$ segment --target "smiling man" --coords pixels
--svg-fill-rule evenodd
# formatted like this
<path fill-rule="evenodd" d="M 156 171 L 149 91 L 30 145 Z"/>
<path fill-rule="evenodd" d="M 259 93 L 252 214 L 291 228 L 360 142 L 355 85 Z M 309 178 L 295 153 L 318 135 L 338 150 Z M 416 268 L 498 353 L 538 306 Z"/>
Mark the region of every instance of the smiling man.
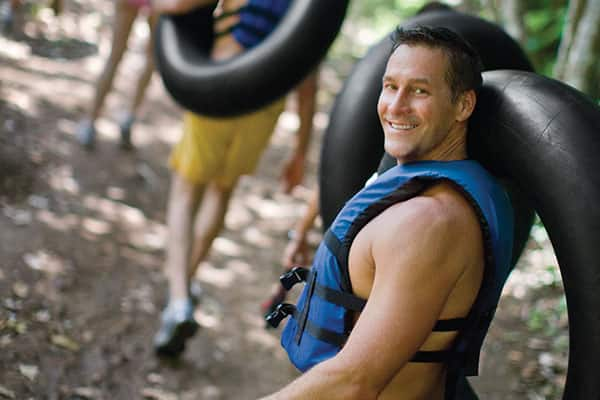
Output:
<path fill-rule="evenodd" d="M 411 30 L 398 30 L 394 36 L 395 43 L 386 68 L 377 109 L 385 136 L 385 150 L 397 159 L 398 165 L 383 174 L 351 199 L 339 213 L 317 251 L 311 271 L 297 270 L 283 279 L 288 286 L 296 280 L 307 280 L 297 305 L 283 304 L 268 318 L 274 324 L 287 315 L 291 316 L 282 335 L 282 343 L 295 366 L 305 374 L 267 399 L 383 399 L 418 399 L 437 400 L 454 398 L 457 381 L 464 375 L 476 374 L 480 348 L 498 301 L 500 293 L 498 282 L 508 273 L 512 239 L 513 215 L 506 193 L 477 162 L 467 159 L 466 137 L 468 120 L 475 107 L 477 92 L 482 83 L 480 57 L 463 39 L 448 29 L 419 27 Z"/>

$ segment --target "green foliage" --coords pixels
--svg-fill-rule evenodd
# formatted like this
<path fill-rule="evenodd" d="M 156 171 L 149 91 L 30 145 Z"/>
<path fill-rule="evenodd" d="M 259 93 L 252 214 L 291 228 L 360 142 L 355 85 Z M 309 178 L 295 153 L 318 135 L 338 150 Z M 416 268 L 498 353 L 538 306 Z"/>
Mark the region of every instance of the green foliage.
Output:
<path fill-rule="evenodd" d="M 329 56 L 332 61 L 338 60 L 342 62 L 354 62 L 363 56 L 371 45 L 379 41 L 407 18 L 415 14 L 418 9 L 427 2 L 423 0 L 361 0 L 359 1 L 352 1 L 341 33 L 333 47 Z"/>
<path fill-rule="evenodd" d="M 382 38 L 396 26 L 415 14 L 428 0 L 355 0 L 350 3 L 349 11 L 343 29 L 330 54 L 330 59 L 353 63 L 364 55 L 368 48 Z M 524 3 L 525 12 L 523 16 L 527 38 L 524 49 L 534 64 L 538 72 L 550 76 L 555 62 L 569 0 L 529 0 Z M 484 0 L 473 0 L 469 2 L 469 9 L 480 10 L 482 18 L 491 19 L 490 9 L 485 4 Z M 464 8 L 468 3 L 464 0 L 460 2 L 447 2 Z M 501 2 L 496 2 L 498 8 Z"/>
<path fill-rule="evenodd" d="M 525 50 L 532 60 L 538 72 L 545 75 L 551 76 L 561 38 L 567 6 L 566 1 L 559 5 L 556 1 L 543 3 L 556 3 L 551 7 L 542 4 L 542 8 L 532 8 L 527 10 L 524 16 L 525 26 L 527 33 L 527 41 L 525 45 Z"/>
<path fill-rule="evenodd" d="M 557 297 L 545 296 L 540 298 L 535 304 L 529 315 L 527 323 L 529 329 L 534 332 L 539 332 L 548 337 L 553 337 L 565 329 L 567 322 L 567 307 L 565 295 L 561 295 Z"/>

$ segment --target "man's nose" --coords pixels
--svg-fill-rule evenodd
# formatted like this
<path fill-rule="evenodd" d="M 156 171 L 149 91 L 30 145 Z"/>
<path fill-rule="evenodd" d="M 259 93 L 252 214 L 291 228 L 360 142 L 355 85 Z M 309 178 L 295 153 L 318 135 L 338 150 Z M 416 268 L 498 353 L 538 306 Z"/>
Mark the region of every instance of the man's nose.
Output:
<path fill-rule="evenodd" d="M 407 92 L 404 90 L 397 90 L 394 94 L 388 107 L 395 112 L 399 113 L 406 112 L 410 110 L 410 104 Z"/>

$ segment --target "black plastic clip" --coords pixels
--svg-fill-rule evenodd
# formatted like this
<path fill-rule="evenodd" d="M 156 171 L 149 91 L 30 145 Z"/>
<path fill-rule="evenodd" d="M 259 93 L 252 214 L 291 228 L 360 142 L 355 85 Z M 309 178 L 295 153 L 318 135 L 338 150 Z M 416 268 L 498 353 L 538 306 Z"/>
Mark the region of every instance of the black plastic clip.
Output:
<path fill-rule="evenodd" d="M 290 315 L 294 314 L 297 308 L 293 304 L 285 303 L 280 303 L 275 309 L 275 310 L 265 317 L 267 324 L 273 328 L 277 328 L 283 319 Z"/>
<path fill-rule="evenodd" d="M 282 285 L 286 290 L 289 290 L 297 283 L 306 281 L 310 271 L 308 269 L 301 267 L 294 267 L 294 268 L 280 276 L 280 281 Z"/>

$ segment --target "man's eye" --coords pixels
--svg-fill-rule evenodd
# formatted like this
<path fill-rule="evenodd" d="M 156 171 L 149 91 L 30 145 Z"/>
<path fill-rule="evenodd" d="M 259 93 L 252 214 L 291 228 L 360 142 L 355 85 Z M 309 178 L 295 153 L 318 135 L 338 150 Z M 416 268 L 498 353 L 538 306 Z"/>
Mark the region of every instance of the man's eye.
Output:
<path fill-rule="evenodd" d="M 424 89 L 420 88 L 415 88 L 414 91 L 416 94 L 424 94 L 427 92 Z"/>

